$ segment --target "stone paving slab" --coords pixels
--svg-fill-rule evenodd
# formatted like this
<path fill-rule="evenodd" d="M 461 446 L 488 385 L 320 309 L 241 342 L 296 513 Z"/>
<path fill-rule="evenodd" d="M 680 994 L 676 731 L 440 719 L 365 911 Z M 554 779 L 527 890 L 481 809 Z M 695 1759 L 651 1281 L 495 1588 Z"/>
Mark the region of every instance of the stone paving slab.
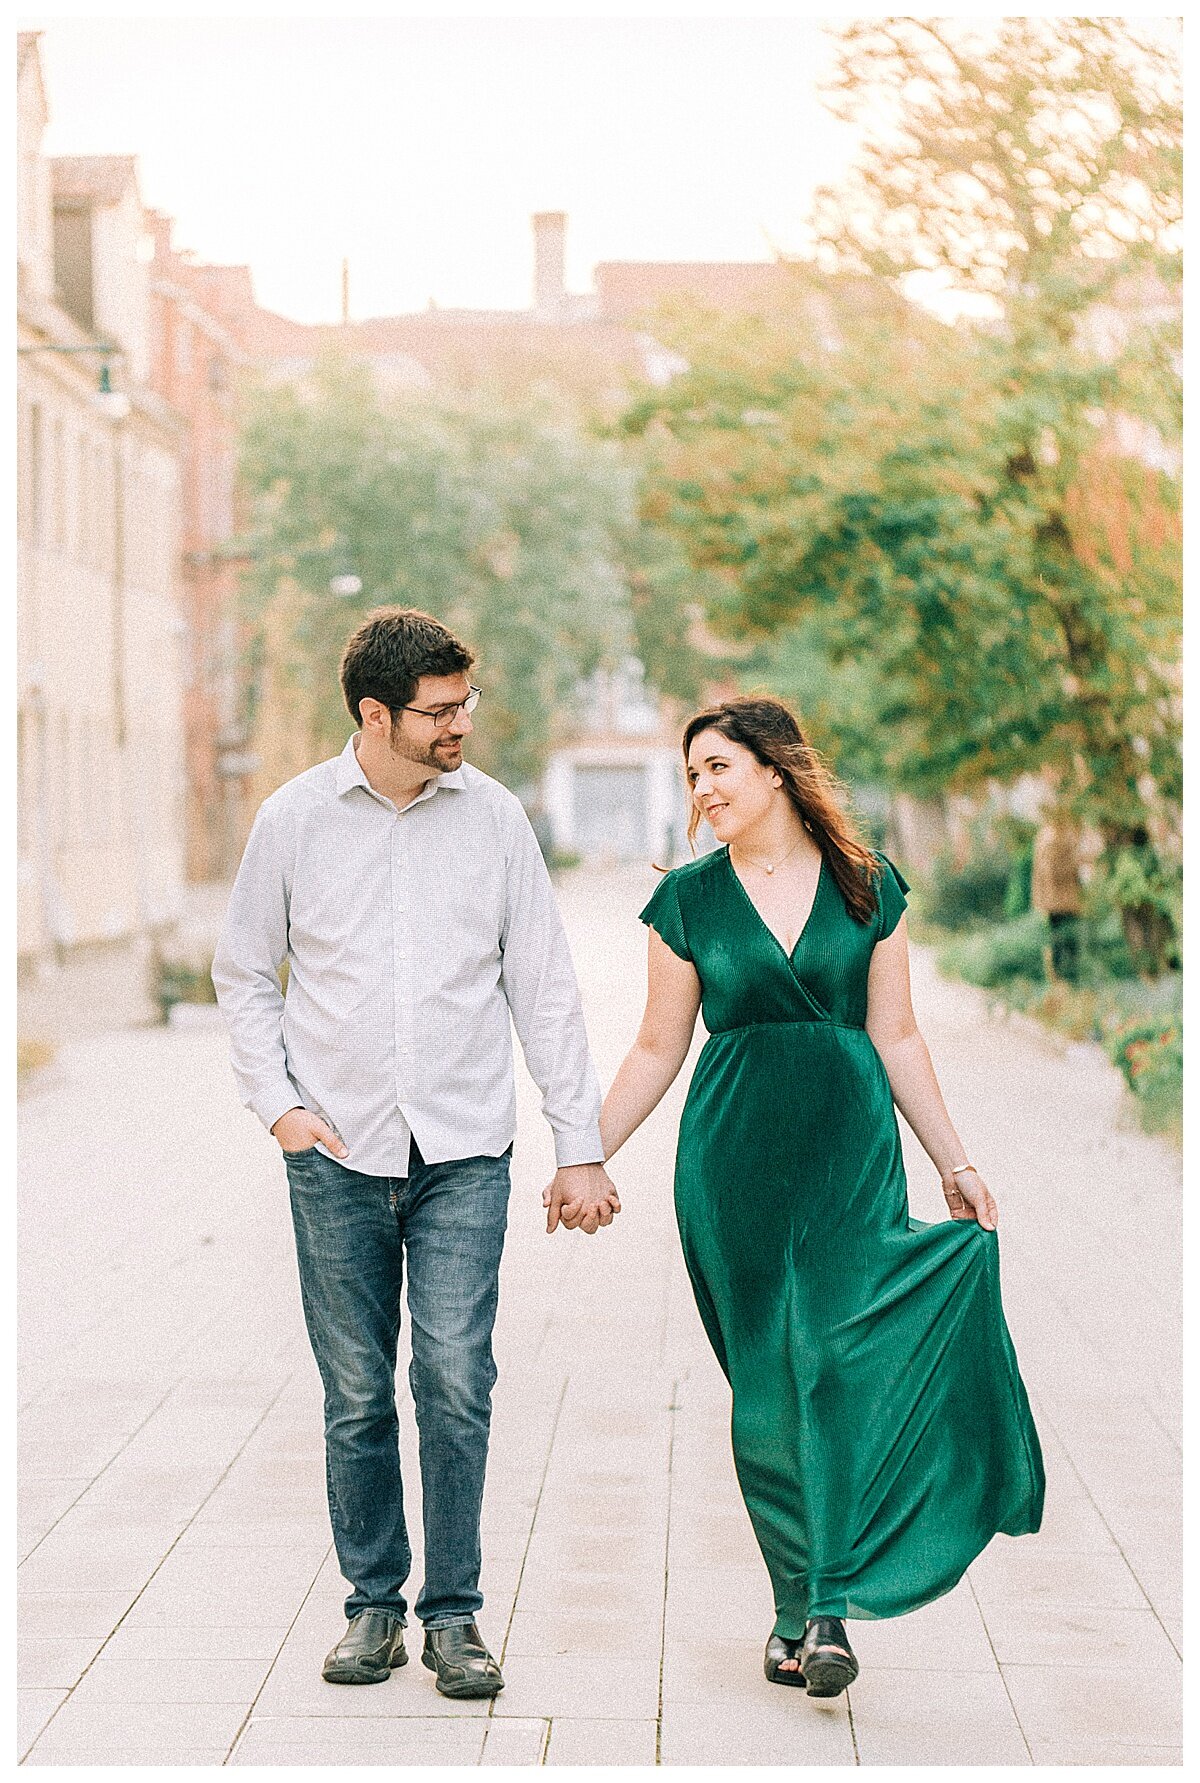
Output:
<path fill-rule="evenodd" d="M 727 1387 L 704 1341 L 678 1254 L 670 1190 L 674 1135 L 688 1073 L 617 1162 L 625 1212 L 600 1236 L 545 1235 L 539 1194 L 552 1160 L 535 1088 L 519 1075 L 520 1125 L 496 1345 L 499 1370 L 484 1521 L 483 1630 L 502 1655 L 508 1687 L 494 1704 L 447 1703 L 419 1663 L 420 1628 L 412 1628 L 410 1663 L 382 1687 L 352 1691 L 323 1684 L 319 1662 L 340 1629 L 343 1596 L 324 1507 L 320 1386 L 303 1331 L 282 1169 L 273 1143 L 236 1104 L 222 1030 L 206 1015 L 180 1028 L 132 1030 L 68 1044 L 22 1100 L 20 1753 L 28 1764 L 234 1765 L 1179 1764 L 1180 1595 L 1179 1162 L 1171 1148 L 1132 1129 L 1115 1072 L 1091 1049 L 1062 1050 L 1027 1024 L 989 1017 L 979 993 L 940 982 L 919 953 L 913 962 L 916 1005 L 964 1139 L 1000 1198 L 1005 1302 L 1046 1451 L 1048 1510 L 1038 1538 L 997 1539 L 950 1595 L 907 1619 L 854 1625 L 862 1676 L 833 1704 L 767 1686 L 760 1669 L 771 1595 L 731 1467 Z M 560 886 L 601 1075 L 607 1082 L 636 1028 L 644 979 L 643 876 L 576 874 Z M 401 1395 L 401 1442 L 419 1580 L 420 1499 L 413 1410 Z M 906 1136 L 913 1213 L 942 1218 L 940 1189 Z"/>

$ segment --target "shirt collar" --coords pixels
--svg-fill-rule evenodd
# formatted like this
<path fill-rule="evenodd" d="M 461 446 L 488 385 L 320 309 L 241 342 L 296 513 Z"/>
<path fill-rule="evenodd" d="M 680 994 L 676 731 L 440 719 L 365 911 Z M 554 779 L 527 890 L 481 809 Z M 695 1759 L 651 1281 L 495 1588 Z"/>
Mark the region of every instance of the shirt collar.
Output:
<path fill-rule="evenodd" d="M 336 791 L 340 797 L 354 786 L 362 786 L 374 799 L 384 798 L 370 784 L 359 763 L 355 741 L 359 733 L 355 732 L 348 739 L 337 761 L 335 777 Z M 443 787 L 462 789 L 466 787 L 465 764 L 454 770 L 433 777 L 411 803 L 429 797 Z"/>

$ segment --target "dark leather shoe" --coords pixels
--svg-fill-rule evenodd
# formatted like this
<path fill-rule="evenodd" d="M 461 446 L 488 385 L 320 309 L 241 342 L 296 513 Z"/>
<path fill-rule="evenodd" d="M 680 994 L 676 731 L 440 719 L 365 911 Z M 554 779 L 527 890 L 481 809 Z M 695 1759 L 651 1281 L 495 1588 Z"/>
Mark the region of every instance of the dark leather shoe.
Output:
<path fill-rule="evenodd" d="M 782 1662 L 798 1660 L 802 1643 L 798 1640 L 791 1640 L 772 1634 L 767 1643 L 764 1656 L 764 1672 L 768 1681 L 780 1685 L 807 1689 L 806 1680 L 801 1670 L 781 1670 Z"/>
<path fill-rule="evenodd" d="M 483 1643 L 477 1625 L 473 1622 L 425 1631 L 422 1665 L 436 1673 L 436 1687 L 439 1693 L 451 1698 L 478 1698 L 495 1696 L 505 1686 L 500 1668 Z"/>
<path fill-rule="evenodd" d="M 798 1657 L 809 1696 L 830 1697 L 836 1696 L 853 1683 L 858 1674 L 859 1666 L 850 1644 L 842 1618 L 821 1617 L 809 1620 Z"/>
<path fill-rule="evenodd" d="M 322 1675 L 327 1682 L 343 1684 L 370 1684 L 385 1681 L 392 1671 L 408 1662 L 403 1637 L 403 1625 L 386 1610 L 368 1609 L 357 1614 L 349 1621 L 345 1635 L 329 1653 L 324 1663 Z"/>

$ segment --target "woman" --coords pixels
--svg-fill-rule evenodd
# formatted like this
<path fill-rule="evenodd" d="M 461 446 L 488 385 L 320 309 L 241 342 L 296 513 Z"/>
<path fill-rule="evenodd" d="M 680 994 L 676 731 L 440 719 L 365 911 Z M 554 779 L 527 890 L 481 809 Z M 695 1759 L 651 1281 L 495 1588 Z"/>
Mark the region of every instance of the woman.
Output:
<path fill-rule="evenodd" d="M 684 1253 L 703 1324 L 732 1389 L 732 1444 L 739 1481 L 773 1583 L 777 1617 L 763 1663 L 770 1681 L 836 1696 L 859 1671 L 842 1619 L 902 1615 L 950 1590 L 996 1531 L 1017 1535 L 1039 1528 L 1044 1488 L 1040 1448 L 1000 1304 L 995 1201 L 969 1160 L 948 1114 L 910 1003 L 903 878 L 857 839 L 828 775 L 785 706 L 772 699 L 736 699 L 699 714 L 686 726 L 684 752 L 693 805 L 689 837 L 706 818 L 723 848 L 667 873 L 641 917 L 650 927 L 648 1001 L 639 1033 L 606 1098 L 601 1121 L 606 1157 L 612 1156 L 656 1106 L 686 1059 L 700 1006 L 710 1035 L 694 1073 L 680 1128 L 674 1192 Z M 929 1225 L 910 1219 L 895 1102 L 941 1176 L 952 1221 Z"/>

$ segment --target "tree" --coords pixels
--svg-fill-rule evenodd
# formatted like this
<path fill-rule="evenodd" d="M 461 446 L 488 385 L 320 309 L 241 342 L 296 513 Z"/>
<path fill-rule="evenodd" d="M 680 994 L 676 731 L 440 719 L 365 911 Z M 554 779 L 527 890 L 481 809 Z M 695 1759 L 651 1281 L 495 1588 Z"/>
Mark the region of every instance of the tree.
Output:
<path fill-rule="evenodd" d="M 632 474 L 613 445 L 595 441 L 532 403 L 495 408 L 484 396 L 383 404 L 365 367 L 329 358 L 306 386 L 276 385 L 259 389 L 250 407 L 242 444 L 242 477 L 248 495 L 253 568 L 246 585 L 250 610 L 261 628 L 272 615 L 276 655 L 286 637 L 289 676 L 307 727 L 303 750 L 310 762 L 341 747 L 349 723 L 336 678 L 339 656 L 352 627 L 377 604 L 419 605 L 444 621 L 476 650 L 486 699 L 472 759 L 515 786 L 536 780 L 578 680 L 629 650 L 631 618 L 623 561 L 625 535 L 634 522 Z M 349 574 L 361 580 L 362 592 L 350 599 L 330 592 L 330 582 Z"/>
<path fill-rule="evenodd" d="M 675 340 L 692 367 L 681 380 L 630 408 L 628 428 L 659 439 L 643 508 L 686 540 L 693 561 L 723 578 L 709 620 L 730 636 L 773 637 L 803 622 L 834 663 L 856 663 L 877 703 L 879 754 L 893 784 L 917 791 L 965 789 L 1039 769 L 1055 775 L 1084 818 L 1100 827 L 1131 939 L 1159 966 L 1170 948 L 1169 904 L 1179 807 L 1179 492 L 1171 461 L 1179 411 L 1174 367 L 1178 117 L 1169 57 L 1124 33 L 1123 21 L 1006 20 L 975 46 L 949 24 L 894 19 L 847 28 L 837 86 L 843 102 L 881 108 L 886 127 L 872 136 L 851 188 L 821 201 L 825 274 L 797 270 L 799 298 L 774 321 L 703 327 Z M 988 318 L 952 326 L 905 301 L 906 282 L 919 270 L 989 304 Z"/>
<path fill-rule="evenodd" d="M 1070 340 L 1076 319 L 1133 272 L 1149 271 L 1175 284 L 1180 276 L 1182 137 L 1178 21 L 1152 21 L 1149 29 L 1124 18 L 1012 17 L 994 21 L 892 18 L 853 22 L 841 30 L 836 64 L 825 95 L 835 114 L 865 130 L 865 151 L 847 182 L 818 196 L 817 232 L 828 268 L 868 272 L 895 283 L 914 273 L 977 300 L 1020 332 L 1019 324 Z"/>

